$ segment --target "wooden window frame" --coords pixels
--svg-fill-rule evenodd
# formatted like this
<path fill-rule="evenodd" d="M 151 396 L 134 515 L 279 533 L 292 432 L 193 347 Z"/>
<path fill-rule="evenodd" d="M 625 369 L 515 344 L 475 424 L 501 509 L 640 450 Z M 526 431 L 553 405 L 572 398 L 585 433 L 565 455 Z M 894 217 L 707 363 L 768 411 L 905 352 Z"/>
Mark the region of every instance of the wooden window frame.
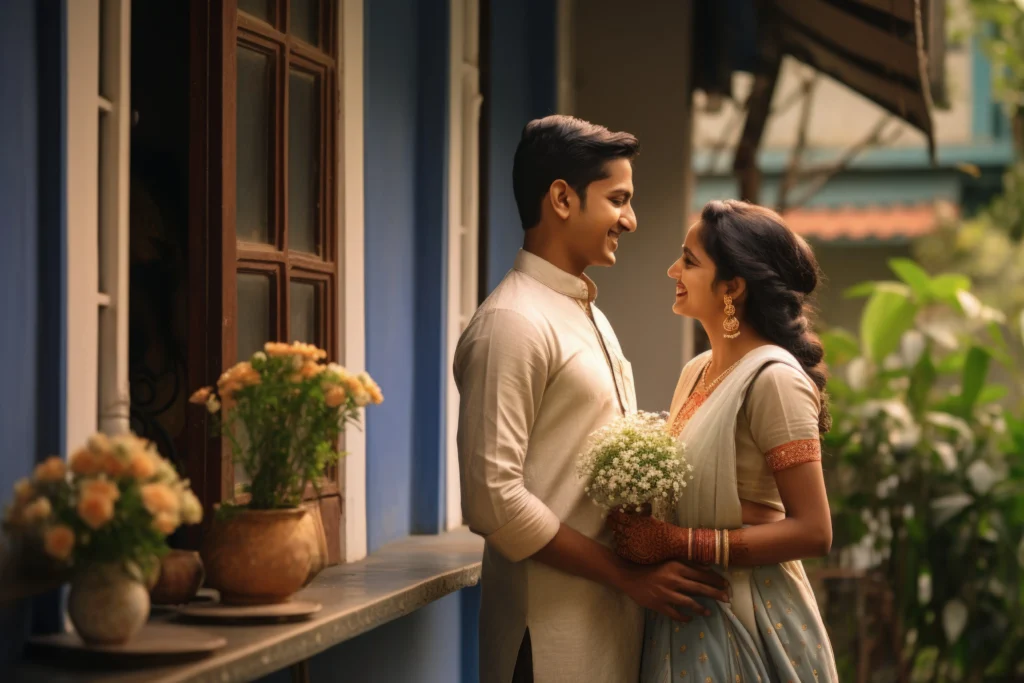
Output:
<path fill-rule="evenodd" d="M 267 273 L 272 280 L 271 334 L 274 339 L 291 341 L 289 282 L 318 283 L 321 304 L 316 324 L 329 359 L 343 362 L 340 340 L 344 337 L 344 292 L 340 269 L 345 257 L 340 229 L 337 166 L 340 117 L 339 82 L 342 67 L 339 37 L 341 0 L 318 0 L 321 49 L 288 34 L 290 0 L 273 0 L 271 24 L 238 10 L 238 0 L 192 0 L 190 212 L 190 313 L 189 386 L 208 384 L 237 360 L 238 327 L 237 273 Z M 236 183 L 237 49 L 242 44 L 273 56 L 274 71 L 271 83 L 269 205 L 271 245 L 236 240 Z M 288 163 L 289 80 L 293 69 L 313 74 L 318 78 L 319 105 L 318 254 L 289 251 Z M 187 468 L 198 494 L 205 505 L 235 499 L 230 446 L 223 440 L 208 437 L 207 420 L 194 413 L 187 426 L 189 450 Z M 333 501 L 337 519 L 324 521 L 333 560 L 340 559 L 344 533 L 340 500 Z M 320 485 L 321 500 L 341 495 L 344 474 L 334 468 Z M 305 498 L 315 501 L 317 493 L 308 487 Z"/>

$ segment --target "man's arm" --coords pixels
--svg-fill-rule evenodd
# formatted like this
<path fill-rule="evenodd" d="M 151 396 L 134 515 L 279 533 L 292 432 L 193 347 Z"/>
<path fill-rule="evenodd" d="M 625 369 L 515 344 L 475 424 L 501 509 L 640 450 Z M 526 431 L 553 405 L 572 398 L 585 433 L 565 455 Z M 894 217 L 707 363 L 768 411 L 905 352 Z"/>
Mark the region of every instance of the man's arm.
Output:
<path fill-rule="evenodd" d="M 462 339 L 456 356 L 455 373 L 460 392 L 460 408 L 458 442 L 462 492 L 463 515 L 471 529 L 512 562 L 532 558 L 566 572 L 592 580 L 626 593 L 640 604 L 679 619 L 676 608 L 681 605 L 704 612 L 694 600 L 682 595 L 682 591 L 724 599 L 719 589 L 724 584 L 717 575 L 671 563 L 655 568 L 634 567 L 622 561 L 604 546 L 561 523 L 553 511 L 525 488 L 523 465 L 536 414 L 540 408 L 549 374 L 549 353 L 543 336 L 525 316 L 510 310 L 494 310 L 477 317 Z"/>

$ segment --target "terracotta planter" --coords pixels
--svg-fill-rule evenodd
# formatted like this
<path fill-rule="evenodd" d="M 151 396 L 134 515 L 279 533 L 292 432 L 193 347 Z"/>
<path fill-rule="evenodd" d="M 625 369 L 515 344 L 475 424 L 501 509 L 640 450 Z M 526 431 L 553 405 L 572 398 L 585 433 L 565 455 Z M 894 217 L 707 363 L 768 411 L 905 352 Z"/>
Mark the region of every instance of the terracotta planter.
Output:
<path fill-rule="evenodd" d="M 213 520 L 200 554 L 207 574 L 206 584 L 220 592 L 221 603 L 240 605 L 269 604 L 284 602 L 303 586 L 309 576 L 314 550 L 303 530 L 308 512 L 302 508 L 278 510 L 246 510 L 229 513 L 226 517 Z"/>
<path fill-rule="evenodd" d="M 309 572 L 303 586 L 307 585 L 325 568 L 328 558 L 328 551 L 325 532 L 323 525 L 318 502 L 312 502 L 303 505 L 308 513 L 300 524 L 300 533 L 305 537 L 311 548 L 311 558 Z"/>
<path fill-rule="evenodd" d="M 150 595 L 153 604 L 162 605 L 176 605 L 185 604 L 195 597 L 205 578 L 205 573 L 198 553 L 194 551 L 178 550 L 172 550 L 161 559 L 159 575 L 156 585 L 151 588 Z"/>
<path fill-rule="evenodd" d="M 144 625 L 149 615 L 150 607 L 149 595 L 143 583 L 127 574 L 121 564 L 97 564 L 85 568 L 73 579 L 68 599 L 68 613 L 77 633 L 86 643 L 101 645 L 115 645 L 127 643 Z"/>

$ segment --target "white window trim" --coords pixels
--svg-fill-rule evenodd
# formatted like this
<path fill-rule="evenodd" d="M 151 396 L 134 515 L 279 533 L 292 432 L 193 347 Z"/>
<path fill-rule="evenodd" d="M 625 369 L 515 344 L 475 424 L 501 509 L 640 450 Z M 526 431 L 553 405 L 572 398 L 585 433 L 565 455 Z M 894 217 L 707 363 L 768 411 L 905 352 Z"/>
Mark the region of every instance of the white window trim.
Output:
<path fill-rule="evenodd" d="M 130 89 L 130 0 L 78 0 L 67 3 L 67 122 L 66 127 L 67 211 L 67 319 L 66 454 L 70 452 L 98 429 L 113 433 L 129 429 L 128 344 L 128 289 Z M 100 93 L 101 67 L 110 92 Z M 101 111 L 105 137 L 104 148 L 100 150 Z M 107 46 L 100 45 L 101 21 Z"/>
<path fill-rule="evenodd" d="M 479 123 L 482 100 L 479 71 L 479 0 L 450 0 L 449 80 L 448 217 L 446 368 L 445 512 L 445 528 L 449 530 L 462 526 L 460 479 L 456 439 L 459 407 L 459 395 L 451 369 L 458 340 L 477 307 L 478 295 L 479 169 Z"/>
<path fill-rule="evenodd" d="M 357 370 L 365 367 L 364 205 L 363 26 L 363 0 L 340 0 L 342 6 L 338 16 L 337 34 L 341 39 L 339 93 L 341 114 L 338 157 L 341 166 L 336 175 L 338 179 L 339 213 L 337 219 L 342 231 L 340 262 L 344 279 L 343 292 L 343 356 L 346 366 Z M 345 435 L 345 444 L 348 454 L 343 461 L 345 475 L 343 500 L 345 529 L 344 558 L 346 562 L 358 561 L 367 555 L 366 458 L 366 443 L 365 430 L 348 428 Z M 368 410 L 366 420 L 374 419 Z"/>

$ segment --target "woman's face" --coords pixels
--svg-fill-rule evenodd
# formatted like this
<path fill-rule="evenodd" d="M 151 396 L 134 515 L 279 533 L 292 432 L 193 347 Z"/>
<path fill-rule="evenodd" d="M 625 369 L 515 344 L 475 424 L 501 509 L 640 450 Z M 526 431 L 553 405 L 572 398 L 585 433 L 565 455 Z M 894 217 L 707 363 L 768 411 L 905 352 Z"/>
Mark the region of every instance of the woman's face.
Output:
<path fill-rule="evenodd" d="M 684 242 L 682 256 L 668 269 L 668 277 L 674 280 L 676 284 L 675 300 L 673 306 L 673 313 L 705 322 L 720 316 L 723 310 L 723 296 L 716 291 L 721 287 L 715 286 L 716 267 L 704 250 L 700 238 L 701 226 L 699 222 L 690 227 Z"/>

